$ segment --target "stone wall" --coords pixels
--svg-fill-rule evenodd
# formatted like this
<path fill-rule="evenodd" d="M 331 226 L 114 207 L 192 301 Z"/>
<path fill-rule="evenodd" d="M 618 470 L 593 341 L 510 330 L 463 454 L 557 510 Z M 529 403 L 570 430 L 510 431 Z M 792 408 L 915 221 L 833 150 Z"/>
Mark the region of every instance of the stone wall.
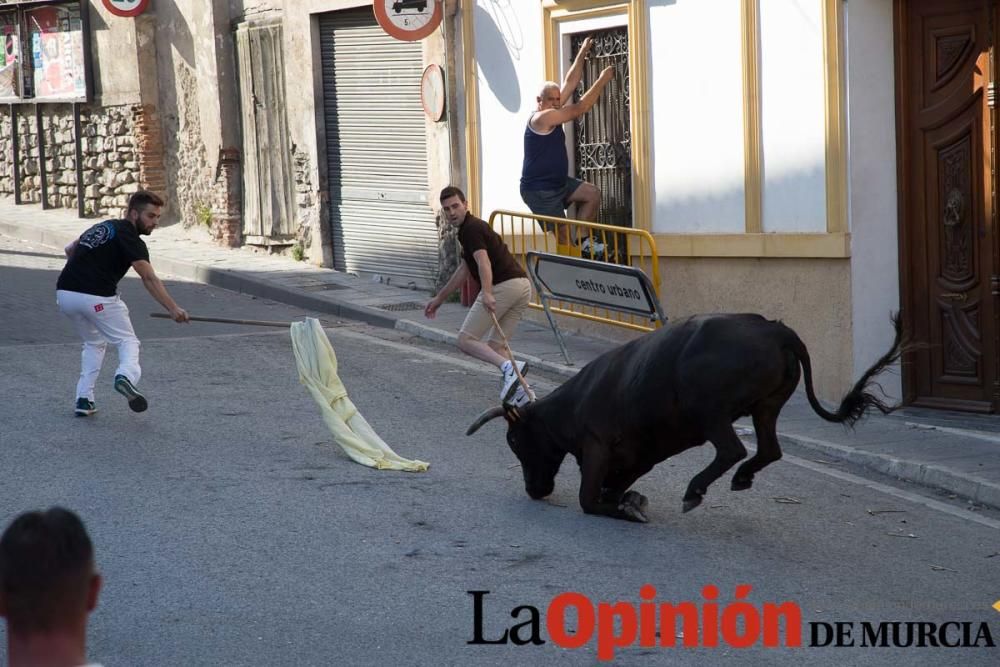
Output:
<path fill-rule="evenodd" d="M 438 208 L 435 221 L 438 229 L 440 241 L 439 248 L 439 268 L 434 285 L 435 292 L 440 290 L 452 276 L 458 267 L 458 263 L 462 261 L 461 254 L 461 247 L 458 240 L 458 228 L 448 222 L 443 209 Z"/>
<path fill-rule="evenodd" d="M 240 152 L 236 149 L 223 149 L 220 154 L 219 163 L 215 178 L 215 195 L 212 208 L 209 232 L 214 239 L 229 247 L 238 247 L 242 241 L 242 190 L 240 160 Z"/>
<path fill-rule="evenodd" d="M 84 188 L 84 210 L 86 215 L 117 216 L 127 203 L 129 195 L 144 187 L 163 194 L 165 184 L 159 123 L 154 110 L 137 105 L 124 105 L 103 108 L 85 105 L 81 109 L 82 180 Z M 72 106 L 68 104 L 42 105 L 42 134 L 45 154 L 44 167 L 48 206 L 55 208 L 76 208 L 78 203 L 76 154 Z M 17 107 L 21 201 L 41 203 L 43 164 L 40 160 L 38 130 L 33 106 Z M 4 115 L 0 122 L 0 195 L 13 196 L 12 135 L 9 116 Z"/>
<path fill-rule="evenodd" d="M 297 234 L 298 238 L 298 247 L 302 250 L 302 258 L 317 265 L 332 263 L 332 256 L 327 251 L 318 232 L 320 225 L 318 194 L 313 184 L 313 170 L 308 152 L 292 143 L 292 165 L 295 182 L 294 200 L 295 206 L 294 211 L 295 219 L 298 224 Z"/>
<path fill-rule="evenodd" d="M 241 187 L 238 149 L 220 147 L 218 140 L 214 151 L 208 149 L 206 136 L 218 132 L 218 128 L 205 128 L 200 100 L 202 94 L 195 69 L 181 60 L 168 70 L 163 69 L 170 63 L 161 63 L 161 74 L 167 70 L 173 85 L 168 94 L 162 81 L 161 117 L 164 161 L 166 169 L 166 197 L 168 204 L 164 217 L 167 223 L 180 221 L 185 227 L 200 226 L 209 232 L 214 239 L 228 246 L 238 246 L 242 241 L 242 220 L 240 210 Z"/>

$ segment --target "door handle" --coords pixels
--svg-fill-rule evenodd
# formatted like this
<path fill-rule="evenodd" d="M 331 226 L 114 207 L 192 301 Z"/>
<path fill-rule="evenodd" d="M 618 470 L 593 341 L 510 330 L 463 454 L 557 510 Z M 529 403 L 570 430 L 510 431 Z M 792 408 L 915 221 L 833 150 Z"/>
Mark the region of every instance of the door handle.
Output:
<path fill-rule="evenodd" d="M 941 293 L 939 296 L 944 299 L 951 299 L 960 301 L 965 302 L 968 298 L 965 293 Z"/>

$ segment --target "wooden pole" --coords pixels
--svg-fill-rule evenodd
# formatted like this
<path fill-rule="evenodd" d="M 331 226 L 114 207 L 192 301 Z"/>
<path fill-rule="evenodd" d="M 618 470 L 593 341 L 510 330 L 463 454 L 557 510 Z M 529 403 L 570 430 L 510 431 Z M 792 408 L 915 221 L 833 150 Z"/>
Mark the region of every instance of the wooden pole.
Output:
<path fill-rule="evenodd" d="M 494 313 L 490 312 L 494 325 L 499 333 L 503 344 L 518 380 L 528 395 L 531 402 L 536 400 L 535 394 L 526 381 L 518 368 L 514 355 L 505 335 Z"/>
<path fill-rule="evenodd" d="M 288 322 L 269 321 L 212 317 L 205 317 L 189 315 L 190 321 L 234 324 L 260 326 L 289 328 L 292 323 Z M 172 319 L 170 315 L 166 313 L 150 313 L 150 317 L 162 319 Z"/>

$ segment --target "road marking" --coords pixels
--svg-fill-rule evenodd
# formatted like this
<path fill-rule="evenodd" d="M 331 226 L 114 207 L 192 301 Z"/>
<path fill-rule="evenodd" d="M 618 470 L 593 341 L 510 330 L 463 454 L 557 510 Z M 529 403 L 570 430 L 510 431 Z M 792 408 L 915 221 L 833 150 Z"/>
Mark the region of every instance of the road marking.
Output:
<path fill-rule="evenodd" d="M 1000 436 L 989 433 L 978 431 L 933 425 L 929 425 L 905 421 L 906 425 L 921 430 L 935 430 L 950 434 L 996 443 L 1000 443 Z"/>
<path fill-rule="evenodd" d="M 846 472 L 827 468 L 822 465 L 793 456 L 784 454 L 782 460 L 819 473 L 845 481 L 917 504 L 960 518 L 987 526 L 1000 531 L 1000 521 L 976 514 L 968 510 L 960 509 L 946 503 L 860 477 Z"/>
<path fill-rule="evenodd" d="M 340 336 L 370 343 L 374 342 L 380 345 L 411 355 L 415 354 L 425 358 L 455 365 L 467 370 L 476 372 L 486 375 L 495 376 L 500 372 L 496 368 L 484 362 L 450 356 L 446 354 L 424 349 L 409 343 L 390 341 L 375 337 L 365 333 L 337 328 L 329 331 L 331 337 L 335 338 Z M 542 380 L 534 380 L 529 377 L 528 381 L 532 388 L 540 388 L 548 392 L 553 390 L 559 385 Z"/>
<path fill-rule="evenodd" d="M 992 605 L 992 606 L 996 611 L 1000 612 L 1000 600 L 997 601 L 997 602 Z"/>
<path fill-rule="evenodd" d="M 812 471 L 895 497 L 998 530 L 1000 530 L 1000 521 L 981 516 L 936 500 L 837 470 L 833 470 L 795 456 L 785 454 L 782 460 Z M 327 327 L 328 334 L 333 338 L 341 337 L 378 345 L 412 355 L 416 355 L 486 375 L 495 375 L 497 370 L 485 363 L 453 357 L 446 354 L 424 349 L 411 344 L 385 340 L 369 334 L 338 327 Z M 286 335 L 282 332 L 255 332 L 243 334 L 217 334 L 213 336 L 198 336 L 189 338 Z M 530 385 L 547 391 L 551 391 L 559 385 L 541 380 L 535 380 Z M 154 339 L 160 341 L 178 340 L 178 338 Z M 747 449 L 756 450 L 752 445 Z"/>
<path fill-rule="evenodd" d="M 785 454 L 782 459 L 800 467 L 910 502 L 995 529 L 1000 531 L 1000 521 L 985 517 L 918 494 L 899 489 L 838 470 L 833 470 L 798 457 Z M 460 366 L 469 370 L 492 375 L 496 370 L 484 363 L 457 358 L 402 343 L 380 339 L 359 332 L 335 329 L 332 336 L 341 336 L 378 344 L 410 354 L 418 354 L 425 357 Z M 534 381 L 531 386 L 551 391 L 558 385 L 543 381 Z"/>

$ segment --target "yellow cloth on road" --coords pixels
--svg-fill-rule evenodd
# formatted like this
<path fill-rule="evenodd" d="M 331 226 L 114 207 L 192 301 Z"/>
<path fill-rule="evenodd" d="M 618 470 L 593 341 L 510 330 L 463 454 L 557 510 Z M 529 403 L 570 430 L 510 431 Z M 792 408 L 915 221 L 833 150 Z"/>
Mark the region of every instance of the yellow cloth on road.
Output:
<path fill-rule="evenodd" d="M 323 418 L 338 444 L 350 458 L 359 463 L 373 468 L 419 472 L 426 471 L 430 464 L 417 460 L 408 460 L 397 455 L 375 432 L 348 397 L 346 388 L 337 374 L 338 362 L 331 343 L 320 324 L 315 318 L 306 318 L 305 322 L 296 322 L 291 324 L 291 337 L 301 384 L 305 386 L 320 407 Z"/>

